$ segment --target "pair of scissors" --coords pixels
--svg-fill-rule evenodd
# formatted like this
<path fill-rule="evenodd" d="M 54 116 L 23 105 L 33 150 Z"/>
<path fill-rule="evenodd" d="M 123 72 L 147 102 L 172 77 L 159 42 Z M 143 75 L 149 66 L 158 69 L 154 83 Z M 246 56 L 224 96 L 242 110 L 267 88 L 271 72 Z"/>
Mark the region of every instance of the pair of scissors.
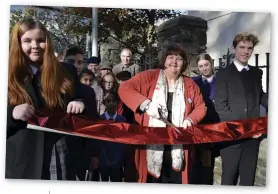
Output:
<path fill-rule="evenodd" d="M 165 123 L 167 123 L 165 124 L 171 127 L 177 132 L 180 134 L 182 134 L 178 128 L 173 124 L 167 120 L 167 119 L 164 115 L 161 107 L 160 109 L 159 107 L 158 111 L 160 118 L 160 120 L 164 122 Z"/>

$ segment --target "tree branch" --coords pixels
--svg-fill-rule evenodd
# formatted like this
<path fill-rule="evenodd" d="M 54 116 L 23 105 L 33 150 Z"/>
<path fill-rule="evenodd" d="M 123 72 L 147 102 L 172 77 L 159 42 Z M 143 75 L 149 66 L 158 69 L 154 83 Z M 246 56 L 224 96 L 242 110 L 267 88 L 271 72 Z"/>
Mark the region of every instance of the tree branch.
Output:
<path fill-rule="evenodd" d="M 108 30 L 104 29 L 102 29 L 104 33 L 105 32 L 108 36 L 109 37 L 110 37 L 122 44 L 126 46 L 132 48 L 130 49 L 135 50 L 135 53 L 142 55 L 145 53 L 139 51 L 138 48 L 136 48 L 127 43 L 112 35 L 111 34 Z"/>

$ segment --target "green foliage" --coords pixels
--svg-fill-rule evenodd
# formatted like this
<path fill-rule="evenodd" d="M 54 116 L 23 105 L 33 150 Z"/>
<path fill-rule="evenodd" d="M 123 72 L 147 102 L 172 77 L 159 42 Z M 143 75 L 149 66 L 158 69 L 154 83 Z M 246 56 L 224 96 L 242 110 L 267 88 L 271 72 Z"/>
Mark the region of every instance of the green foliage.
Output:
<path fill-rule="evenodd" d="M 146 56 L 154 55 L 157 51 L 153 44 L 156 43 L 157 38 L 156 25 L 157 22 L 173 18 L 184 13 L 173 10 L 140 9 L 126 9 L 104 8 L 99 8 L 98 11 L 98 38 L 98 43 L 100 44 L 106 42 L 109 37 L 117 41 L 123 46 L 131 48 L 134 54 Z M 48 29 L 51 33 L 56 49 L 60 51 L 70 45 L 74 44 L 79 46 L 85 50 L 86 40 L 86 35 L 92 28 L 92 8 L 76 7 L 51 7 L 25 6 L 25 16 L 31 16 L 40 20 Z M 22 10 L 12 10 L 10 19 L 11 21 L 10 30 L 23 16 Z"/>

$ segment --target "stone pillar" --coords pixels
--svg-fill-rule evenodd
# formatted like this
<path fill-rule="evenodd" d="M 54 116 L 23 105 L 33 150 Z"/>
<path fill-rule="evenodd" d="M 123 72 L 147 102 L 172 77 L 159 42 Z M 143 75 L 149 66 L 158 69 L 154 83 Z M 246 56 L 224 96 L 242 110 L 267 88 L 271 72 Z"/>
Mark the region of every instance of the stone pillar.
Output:
<path fill-rule="evenodd" d="M 182 45 L 187 49 L 190 64 L 186 74 L 191 77 L 198 74 L 196 62 L 195 62 L 198 55 L 203 52 L 206 52 L 207 36 L 206 31 L 207 33 L 207 21 L 201 18 L 197 17 L 190 16 L 184 15 L 169 20 L 161 24 L 158 28 L 158 49 L 161 49 L 161 47 L 170 43 L 177 43 Z"/>
<path fill-rule="evenodd" d="M 116 64 L 120 63 L 120 56 L 121 48 L 122 48 L 120 44 L 116 41 L 111 38 L 110 39 L 108 38 L 107 42 L 102 44 L 101 43 L 100 50 L 101 61 L 104 62 L 105 62 L 111 65 L 112 66 L 116 65 Z"/>

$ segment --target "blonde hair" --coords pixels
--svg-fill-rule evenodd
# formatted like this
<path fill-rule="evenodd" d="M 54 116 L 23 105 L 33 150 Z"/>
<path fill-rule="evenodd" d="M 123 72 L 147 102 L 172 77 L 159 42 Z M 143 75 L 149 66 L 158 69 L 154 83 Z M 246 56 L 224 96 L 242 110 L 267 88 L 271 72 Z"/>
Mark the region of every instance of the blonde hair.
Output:
<path fill-rule="evenodd" d="M 242 41 L 245 42 L 245 41 L 249 41 L 253 43 L 253 47 L 255 47 L 259 42 L 259 40 L 257 36 L 251 33 L 245 32 L 241 32 L 237 34 L 234 38 L 233 43 L 233 47 L 236 48 L 237 44 Z"/>

